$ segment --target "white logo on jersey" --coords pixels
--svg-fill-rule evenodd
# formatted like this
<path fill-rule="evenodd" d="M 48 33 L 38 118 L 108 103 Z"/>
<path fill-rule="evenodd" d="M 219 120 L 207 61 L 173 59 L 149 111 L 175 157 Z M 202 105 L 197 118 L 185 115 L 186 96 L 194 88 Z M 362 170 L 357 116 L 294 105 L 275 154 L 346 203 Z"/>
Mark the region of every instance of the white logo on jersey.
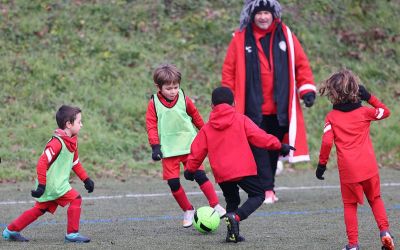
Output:
<path fill-rule="evenodd" d="M 248 53 L 252 53 L 252 47 L 250 46 L 246 46 L 245 49 Z"/>

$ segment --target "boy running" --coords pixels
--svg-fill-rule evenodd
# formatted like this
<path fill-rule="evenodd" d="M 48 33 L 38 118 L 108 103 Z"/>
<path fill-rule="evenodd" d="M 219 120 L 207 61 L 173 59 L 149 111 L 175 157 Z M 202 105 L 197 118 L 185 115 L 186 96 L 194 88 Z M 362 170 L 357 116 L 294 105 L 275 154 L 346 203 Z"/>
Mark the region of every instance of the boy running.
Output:
<path fill-rule="evenodd" d="M 162 160 L 163 175 L 163 179 L 167 181 L 173 196 L 181 208 L 184 212 L 183 221 L 183 227 L 187 228 L 193 224 L 194 208 L 188 199 L 184 190 L 180 183 L 180 162 L 186 169 L 187 157 L 190 151 L 190 146 L 197 133 L 194 126 L 199 129 L 205 124 L 196 107 L 189 97 L 185 96 L 184 92 L 180 89 L 181 75 L 180 71 L 173 64 L 162 64 L 154 72 L 153 77 L 154 83 L 158 90 L 157 94 L 154 94 L 149 102 L 146 117 L 146 124 L 148 137 L 152 150 L 152 159 L 156 161 Z M 206 176 L 203 165 L 194 173 L 194 178 L 207 198 L 210 206 L 212 207 L 219 213 L 220 217 L 224 216 L 226 212 L 224 208 L 219 205 L 219 200 L 217 196 L 213 185 Z"/>
<path fill-rule="evenodd" d="M 78 191 L 72 188 L 69 182 L 71 168 L 75 173 L 84 183 L 85 188 L 90 194 L 94 189 L 94 183 L 89 177 L 79 161 L 78 150 L 77 136 L 82 126 L 81 115 L 81 109 L 64 105 L 59 108 L 56 114 L 56 119 L 58 126 L 52 138 L 47 144 L 37 164 L 37 175 L 38 185 L 36 189 L 31 191 L 31 195 L 36 198 L 36 202 L 33 208 L 26 211 L 8 225 L 4 230 L 2 235 L 5 240 L 25 242 L 29 240 L 20 234 L 22 230 L 41 216 L 46 212 L 54 214 L 58 206 L 65 206 L 69 204 L 67 212 L 67 232 L 65 236 L 65 242 L 85 243 L 90 242 L 90 238 L 80 235 L 79 231 L 79 227 L 82 199 Z"/>
<path fill-rule="evenodd" d="M 192 144 L 190 153 L 187 164 L 187 169 L 184 174 L 186 179 L 193 180 L 196 172 L 199 168 L 207 155 L 216 181 L 221 188 L 227 204 L 226 208 L 227 212 L 226 216 L 227 232 L 226 242 L 236 242 L 244 241 L 244 237 L 239 234 L 239 222 L 245 219 L 259 207 L 261 206 L 265 198 L 265 193 L 257 173 L 257 166 L 251 151 L 250 144 L 268 150 L 276 150 L 285 156 L 294 148 L 286 144 L 282 144 L 275 136 L 268 134 L 260 128 L 246 116 L 238 113 L 233 106 L 234 99 L 232 91 L 226 87 L 217 87 L 212 94 L 212 111 L 210 115 L 209 122 L 202 127 Z M 248 198 L 243 205 L 239 207 L 240 201 L 239 186 L 248 194 Z"/>
<path fill-rule="evenodd" d="M 394 250 L 394 242 L 389 230 L 389 225 L 385 209 L 384 204 L 381 198 L 380 187 L 380 180 L 377 163 L 374 152 L 370 136 L 370 122 L 387 118 L 390 114 L 389 109 L 374 96 L 369 93 L 360 83 L 360 79 L 349 70 L 345 69 L 335 73 L 328 79 L 324 83 L 320 91 L 321 96 L 326 95 L 333 105 L 333 110 L 328 113 L 325 119 L 324 132 L 322 137 L 322 141 L 316 175 L 317 179 L 324 180 L 323 175 L 326 169 L 326 165 L 328 161 L 333 142 L 335 143 L 337 154 L 337 161 L 340 179 L 341 191 L 344 208 L 344 217 L 348 239 L 348 243 L 343 250 L 359 250 L 358 233 L 357 210 L 357 203 L 363 204 L 365 194 L 370 205 L 380 232 L 381 243 L 383 244 L 382 249 Z M 361 106 L 361 101 L 367 101 L 373 108 Z"/>

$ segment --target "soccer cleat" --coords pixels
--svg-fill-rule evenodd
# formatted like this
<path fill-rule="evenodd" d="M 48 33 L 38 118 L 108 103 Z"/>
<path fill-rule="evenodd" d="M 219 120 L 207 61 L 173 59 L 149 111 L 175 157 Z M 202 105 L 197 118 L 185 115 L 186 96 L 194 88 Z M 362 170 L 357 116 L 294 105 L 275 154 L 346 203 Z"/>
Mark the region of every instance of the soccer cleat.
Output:
<path fill-rule="evenodd" d="M 91 239 L 82 235 L 81 235 L 78 233 L 70 233 L 65 236 L 65 242 L 68 243 L 86 243 L 90 242 Z"/>
<path fill-rule="evenodd" d="M 227 232 L 226 241 L 226 242 L 230 243 L 231 242 L 237 243 L 234 241 L 232 241 L 230 236 L 229 232 Z M 237 242 L 244 242 L 245 240 L 246 239 L 242 236 L 240 234 L 237 238 Z"/>
<path fill-rule="evenodd" d="M 359 245 L 357 244 L 355 245 L 346 245 L 345 248 L 341 249 L 344 250 L 359 250 Z"/>
<path fill-rule="evenodd" d="M 274 191 L 270 190 L 269 190 L 265 192 L 265 197 L 264 204 L 272 204 L 278 201 L 279 200 L 277 196 L 275 195 Z"/>
<path fill-rule="evenodd" d="M 12 231 L 8 230 L 7 226 L 3 231 L 2 236 L 5 240 L 11 241 L 24 242 L 28 242 L 29 240 L 21 235 L 20 232 Z"/>
<path fill-rule="evenodd" d="M 226 214 L 226 210 L 219 204 L 217 204 L 214 208 L 214 209 L 218 214 L 220 218 L 224 217 Z"/>
<path fill-rule="evenodd" d="M 394 242 L 392 235 L 387 231 L 382 231 L 380 234 L 382 245 L 382 250 L 393 250 L 395 249 Z"/>
<path fill-rule="evenodd" d="M 195 213 L 195 209 L 191 210 L 187 210 L 184 212 L 183 221 L 183 227 L 187 228 L 191 226 L 192 226 L 193 222 L 194 215 Z"/>
<path fill-rule="evenodd" d="M 227 225 L 227 233 L 226 242 L 232 242 L 236 243 L 240 241 L 239 238 L 239 223 L 235 218 L 235 213 L 227 213 L 225 217 L 225 221 Z"/>

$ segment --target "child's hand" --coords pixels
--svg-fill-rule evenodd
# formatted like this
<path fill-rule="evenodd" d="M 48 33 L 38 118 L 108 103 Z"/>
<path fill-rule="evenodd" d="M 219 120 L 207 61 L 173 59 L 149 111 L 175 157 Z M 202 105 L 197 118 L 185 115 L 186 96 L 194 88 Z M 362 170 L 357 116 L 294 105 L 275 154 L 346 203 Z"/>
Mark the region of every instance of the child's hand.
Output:
<path fill-rule="evenodd" d="M 31 196 L 35 198 L 39 198 L 43 195 L 45 191 L 46 185 L 40 184 L 39 184 L 36 190 L 31 190 Z"/>
<path fill-rule="evenodd" d="M 313 106 L 315 99 L 316 96 L 314 92 L 310 92 L 305 94 L 302 96 L 302 98 L 304 102 L 306 107 L 309 107 Z"/>
<path fill-rule="evenodd" d="M 157 144 L 155 145 L 151 145 L 152 149 L 152 158 L 154 161 L 158 161 L 162 159 L 163 157 L 161 150 L 161 145 Z"/>
<path fill-rule="evenodd" d="M 370 99 L 371 95 L 366 89 L 363 85 L 359 85 L 359 95 L 360 99 L 364 101 L 368 101 Z"/>
<path fill-rule="evenodd" d="M 296 151 L 295 150 L 297 149 L 295 148 L 294 147 L 287 144 L 282 144 L 280 151 L 280 154 L 283 156 L 287 156 L 289 154 L 290 150 Z"/>
<path fill-rule="evenodd" d="M 89 178 L 88 178 L 84 180 L 84 185 L 85 189 L 89 192 L 87 193 L 92 193 L 94 189 L 94 182 Z"/>
<path fill-rule="evenodd" d="M 185 179 L 190 181 L 194 181 L 194 173 L 190 172 L 189 170 L 185 170 L 184 173 L 184 175 Z"/>
<path fill-rule="evenodd" d="M 324 179 L 323 175 L 326 170 L 326 165 L 318 164 L 316 171 L 316 177 L 321 180 L 325 180 Z"/>

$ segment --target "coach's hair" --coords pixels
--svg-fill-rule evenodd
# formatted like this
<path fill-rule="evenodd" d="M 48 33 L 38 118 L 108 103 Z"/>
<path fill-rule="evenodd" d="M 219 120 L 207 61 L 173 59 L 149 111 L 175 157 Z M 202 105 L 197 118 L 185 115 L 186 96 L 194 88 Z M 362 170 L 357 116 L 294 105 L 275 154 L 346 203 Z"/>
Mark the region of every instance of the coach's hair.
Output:
<path fill-rule="evenodd" d="M 153 74 L 153 80 L 156 85 L 160 88 L 164 85 L 167 84 L 176 83 L 180 84 L 181 80 L 181 73 L 175 65 L 171 64 L 160 64 L 155 70 Z"/>
<path fill-rule="evenodd" d="M 323 82 L 319 90 L 320 96 L 326 95 L 332 104 L 351 103 L 356 103 L 360 101 L 360 98 L 358 94 L 359 90 L 360 79 L 351 70 L 344 69 L 332 74 L 328 79 Z"/>
<path fill-rule="evenodd" d="M 58 110 L 56 114 L 56 118 L 57 124 L 60 129 L 65 129 L 67 121 L 68 122 L 72 123 L 75 121 L 76 117 L 76 115 L 82 112 L 80 108 L 76 107 L 69 106 L 65 105 L 62 105 Z"/>

